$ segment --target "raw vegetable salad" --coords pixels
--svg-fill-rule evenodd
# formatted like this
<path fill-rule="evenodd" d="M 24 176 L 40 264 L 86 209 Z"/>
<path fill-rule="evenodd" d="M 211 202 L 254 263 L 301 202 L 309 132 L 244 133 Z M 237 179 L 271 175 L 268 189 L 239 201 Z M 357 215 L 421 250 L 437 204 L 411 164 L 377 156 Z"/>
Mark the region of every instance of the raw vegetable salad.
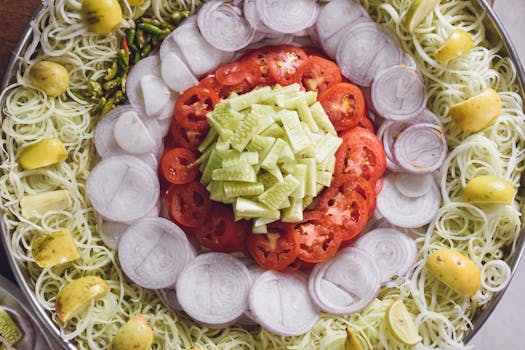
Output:
<path fill-rule="evenodd" d="M 497 48 L 487 50 L 481 13 L 470 3 L 454 1 L 365 1 L 335 0 L 328 2 L 267 0 L 200 3 L 196 1 L 50 1 L 33 26 L 34 40 L 28 49 L 16 83 L 4 91 L 2 204 L 14 256 L 27 264 L 34 293 L 60 327 L 62 336 L 80 348 L 215 348 L 280 349 L 359 348 L 459 347 L 473 317 L 508 280 L 511 271 L 505 261 L 512 255 L 521 224 L 517 189 L 523 164 L 523 115 L 512 62 L 496 56 Z"/>

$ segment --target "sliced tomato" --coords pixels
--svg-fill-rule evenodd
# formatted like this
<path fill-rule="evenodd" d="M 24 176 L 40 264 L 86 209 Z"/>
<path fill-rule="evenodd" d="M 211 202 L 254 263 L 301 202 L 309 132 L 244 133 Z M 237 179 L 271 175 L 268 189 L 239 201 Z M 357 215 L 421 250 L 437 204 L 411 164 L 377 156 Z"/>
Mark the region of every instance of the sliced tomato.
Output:
<path fill-rule="evenodd" d="M 339 174 L 352 174 L 363 177 L 374 186 L 376 182 L 384 173 L 386 169 L 386 156 L 381 142 L 373 132 L 363 128 L 357 127 L 342 135 L 343 142 L 336 154 L 336 165 L 335 170 L 336 176 Z"/>
<path fill-rule="evenodd" d="M 332 61 L 316 56 L 310 56 L 307 61 L 302 64 L 297 71 L 294 77 L 294 82 L 301 84 L 306 90 L 315 91 L 322 93 L 330 87 L 342 81 L 341 73 L 338 66 Z"/>
<path fill-rule="evenodd" d="M 362 92 L 358 86 L 344 82 L 333 85 L 322 93 L 320 95 L 318 99 L 321 104 L 328 115 L 334 126 L 337 131 L 342 131 L 350 129 L 356 126 L 365 115 L 365 100 Z"/>
<path fill-rule="evenodd" d="M 197 159 L 196 155 L 192 151 L 185 148 L 173 148 L 166 152 L 161 159 L 161 171 L 165 179 L 172 184 L 185 184 L 194 180 L 198 174 L 198 166 L 194 163 Z"/>
<path fill-rule="evenodd" d="M 193 228 L 202 227 L 209 217 L 212 206 L 208 191 L 197 181 L 193 181 L 188 184 L 180 185 L 172 185 L 168 191 L 170 191 L 169 197 L 166 201 L 166 205 L 172 219 L 183 226 Z"/>
<path fill-rule="evenodd" d="M 306 53 L 309 56 L 317 56 L 323 58 L 328 59 L 328 58 L 324 52 L 319 48 L 311 46 L 303 46 L 302 48 Z"/>
<path fill-rule="evenodd" d="M 292 274 L 300 270 L 305 262 L 300 259 L 301 258 L 296 258 L 294 261 L 283 270 L 281 271 L 284 273 Z"/>
<path fill-rule="evenodd" d="M 233 213 L 231 208 L 222 204 L 214 203 L 211 212 L 211 217 L 207 219 L 204 227 L 200 229 L 195 230 L 195 237 L 201 246 L 215 251 L 226 252 L 238 252 L 244 249 L 246 239 L 250 231 L 250 227 L 248 222 L 244 220 L 235 221 Z"/>
<path fill-rule="evenodd" d="M 300 246 L 299 249 L 299 258 L 305 262 L 316 263 L 325 261 L 333 257 L 337 252 L 341 242 L 341 238 L 339 230 L 329 222 L 323 219 L 323 214 L 316 211 L 310 211 L 305 213 L 304 220 L 294 225 L 296 232 L 299 237 Z"/>
<path fill-rule="evenodd" d="M 285 269 L 295 261 L 299 253 L 299 239 L 292 224 L 279 223 L 269 226 L 267 234 L 250 234 L 247 241 L 248 251 L 255 261 L 263 268 L 281 271 Z"/>
<path fill-rule="evenodd" d="M 342 194 L 346 196 L 353 192 L 354 192 L 361 196 L 367 203 L 367 210 L 370 218 L 372 216 L 376 206 L 376 202 L 377 196 L 376 191 L 374 186 L 364 178 L 357 176 L 353 174 L 344 174 L 336 176 L 331 185 L 330 188 L 335 188 Z"/>
<path fill-rule="evenodd" d="M 370 130 L 370 131 L 375 133 L 375 127 L 371 120 L 365 115 L 359 122 L 358 125 L 360 127 Z"/>
<path fill-rule="evenodd" d="M 287 45 L 279 45 L 281 46 L 274 47 L 267 56 L 267 60 L 269 75 L 278 83 L 282 85 L 291 85 L 294 81 L 294 77 L 300 66 L 309 58 L 305 51 L 298 47 Z"/>
<path fill-rule="evenodd" d="M 181 147 L 189 149 L 196 152 L 198 148 L 206 136 L 208 131 L 209 130 L 197 130 L 187 129 L 182 127 L 175 121 L 173 121 L 170 129 L 171 133 L 172 147 L 167 148 L 177 147 Z"/>
<path fill-rule="evenodd" d="M 368 218 L 368 204 L 360 195 L 354 192 L 347 194 L 341 194 L 337 188 L 330 188 L 323 193 L 319 204 L 320 212 L 331 219 L 333 224 L 337 225 L 340 231 L 342 241 L 358 236 L 366 225 Z"/>
<path fill-rule="evenodd" d="M 243 56 L 247 61 L 251 61 L 259 70 L 260 74 L 259 79 L 257 83 L 261 85 L 271 85 L 275 84 L 275 80 L 271 77 L 269 73 L 268 60 L 268 56 L 271 51 L 273 47 L 265 47 L 255 50 L 249 52 Z"/>
<path fill-rule="evenodd" d="M 209 127 L 206 117 L 207 113 L 213 111 L 214 107 L 221 100 L 217 93 L 217 92 L 212 89 L 200 86 L 194 86 L 183 92 L 177 99 L 175 106 L 175 121 L 182 127 L 186 129 L 197 130 L 207 130 Z"/>
<path fill-rule="evenodd" d="M 244 60 L 240 60 L 228 63 L 221 66 L 216 70 L 215 75 L 218 82 L 223 85 L 230 86 L 234 86 L 240 84 L 245 80 L 254 87 L 257 84 L 262 73 L 258 65 L 255 61 L 246 59 Z"/>

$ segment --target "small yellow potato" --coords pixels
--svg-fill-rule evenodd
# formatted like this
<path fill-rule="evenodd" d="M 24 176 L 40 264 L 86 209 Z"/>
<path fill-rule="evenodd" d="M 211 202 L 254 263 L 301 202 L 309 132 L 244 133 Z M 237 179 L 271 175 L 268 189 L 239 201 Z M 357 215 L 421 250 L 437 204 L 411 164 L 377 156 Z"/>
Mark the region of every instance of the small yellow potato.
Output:
<path fill-rule="evenodd" d="M 47 211 L 54 210 L 63 210 L 69 207 L 71 204 L 70 196 L 67 190 L 58 190 L 52 191 L 44 192 L 33 195 L 27 195 L 22 197 L 20 201 L 21 213 L 24 218 L 29 219 L 35 217 L 35 213 L 39 215 L 44 215 Z"/>
<path fill-rule="evenodd" d="M 64 145 L 61 140 L 54 138 L 50 138 L 38 142 L 24 148 L 19 156 L 19 163 L 24 170 L 31 170 L 55 164 L 65 160 L 68 155 Z"/>
<path fill-rule="evenodd" d="M 363 349 L 360 343 L 354 334 L 351 328 L 347 327 L 346 329 L 347 337 L 345 341 L 345 350 L 363 350 Z"/>
<path fill-rule="evenodd" d="M 79 258 L 79 254 L 76 247 L 69 230 L 65 228 L 65 230 L 56 231 L 39 237 L 32 243 L 32 253 L 36 263 L 40 268 L 48 267 L 66 263 L 75 260 Z"/>
<path fill-rule="evenodd" d="M 435 53 L 435 57 L 437 61 L 442 62 L 447 62 L 455 59 L 467 53 L 473 49 L 474 45 L 474 41 L 471 35 L 466 31 L 462 29 L 458 28 L 452 32 L 448 38 L 445 42 Z"/>
<path fill-rule="evenodd" d="M 470 180 L 465 187 L 463 191 L 463 201 L 471 203 L 483 203 L 506 204 L 511 204 L 516 194 L 516 190 L 510 182 L 500 177 L 489 175 L 481 175 Z"/>
<path fill-rule="evenodd" d="M 467 257 L 455 250 L 444 248 L 435 251 L 429 256 L 425 264 L 426 268 L 442 282 L 450 288 L 459 294 L 467 297 L 471 297 L 477 292 L 481 285 L 481 274 L 479 269 L 474 262 Z"/>
<path fill-rule="evenodd" d="M 132 316 L 125 325 L 121 327 L 112 341 L 110 350 L 149 350 L 152 346 L 154 335 L 151 327 L 145 317 L 141 314 L 137 314 Z"/>
<path fill-rule="evenodd" d="M 58 63 L 46 61 L 41 61 L 34 64 L 30 69 L 29 76 L 31 83 L 36 87 L 44 91 L 48 97 L 56 97 L 61 95 L 66 92 L 66 91 L 69 86 L 69 74 L 65 67 Z"/>
<path fill-rule="evenodd" d="M 102 296 L 109 290 L 109 287 L 105 281 L 98 277 L 94 276 L 88 276 L 79 278 L 68 283 L 61 289 L 56 298 L 55 304 L 55 308 L 58 318 L 63 322 L 67 322 L 76 312 L 80 311 L 83 307 L 87 306 L 92 299 Z"/>
<path fill-rule="evenodd" d="M 90 31 L 99 34 L 109 34 L 114 32 L 119 29 L 120 26 L 123 19 L 123 15 L 121 7 L 118 0 L 85 0 L 82 4 L 82 13 Z"/>
<path fill-rule="evenodd" d="M 451 106 L 450 111 L 451 117 L 459 128 L 467 132 L 478 132 L 493 124 L 502 111 L 502 104 L 500 95 L 493 89 L 489 88 L 484 92 L 465 101 Z"/>

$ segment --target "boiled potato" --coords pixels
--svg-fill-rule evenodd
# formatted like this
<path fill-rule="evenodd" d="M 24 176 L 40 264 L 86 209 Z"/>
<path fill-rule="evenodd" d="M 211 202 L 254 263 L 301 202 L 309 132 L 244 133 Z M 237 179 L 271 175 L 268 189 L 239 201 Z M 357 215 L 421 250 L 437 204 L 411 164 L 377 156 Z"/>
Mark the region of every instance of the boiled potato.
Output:
<path fill-rule="evenodd" d="M 516 194 L 516 190 L 512 184 L 506 180 L 496 176 L 488 175 L 481 175 L 470 180 L 465 187 L 463 191 L 463 198 L 465 202 L 476 203 L 492 203 L 511 204 Z"/>
<path fill-rule="evenodd" d="M 488 90 L 463 102 L 451 106 L 450 111 L 451 117 L 459 128 L 467 132 L 477 132 L 482 130 L 494 123 L 497 118 L 500 114 L 502 109 L 501 97 L 494 89 L 490 88 Z"/>
<path fill-rule="evenodd" d="M 126 324 L 120 328 L 113 340 L 111 346 L 111 350 L 128 350 L 132 349 L 137 350 L 148 350 L 151 348 L 153 341 L 153 332 L 151 327 L 145 317 L 140 314 L 133 315 Z"/>
<path fill-rule="evenodd" d="M 457 293 L 467 297 L 471 297 L 477 292 L 481 285 L 481 274 L 479 269 L 474 262 L 467 257 L 455 250 L 443 248 L 435 251 L 429 256 L 425 264 L 426 268 L 442 282 Z"/>
<path fill-rule="evenodd" d="M 62 161 L 66 159 L 68 154 L 62 141 L 55 138 L 50 138 L 38 142 L 24 148 L 20 154 L 18 159 L 21 166 L 24 170 L 31 170 L 51 165 Z"/>
<path fill-rule="evenodd" d="M 66 263 L 78 259 L 79 255 L 76 246 L 68 229 L 57 231 L 38 237 L 32 244 L 32 253 L 36 263 L 40 267 L 48 267 Z"/>
<path fill-rule="evenodd" d="M 473 49 L 474 45 L 474 41 L 472 37 L 468 32 L 460 28 L 453 31 L 450 35 L 446 41 L 435 53 L 435 57 L 437 61 L 442 62 L 447 62 L 457 58 L 467 53 Z"/>
<path fill-rule="evenodd" d="M 123 19 L 123 15 L 121 7 L 118 0 L 85 0 L 82 4 L 82 12 L 86 22 L 87 22 L 89 30 L 97 34 L 109 34 L 115 32 L 120 26 Z"/>
<path fill-rule="evenodd" d="M 66 322 L 77 312 L 87 305 L 93 299 L 104 295 L 109 289 L 109 287 L 105 281 L 96 276 L 87 276 L 79 278 L 68 283 L 61 289 L 56 298 L 55 305 L 55 309 L 58 317 L 62 322 Z"/>
<path fill-rule="evenodd" d="M 40 61 L 33 65 L 30 70 L 29 77 L 32 84 L 36 87 L 44 91 L 49 97 L 56 97 L 61 95 L 66 91 L 69 86 L 69 74 L 65 67 L 58 63 L 47 61 Z"/>

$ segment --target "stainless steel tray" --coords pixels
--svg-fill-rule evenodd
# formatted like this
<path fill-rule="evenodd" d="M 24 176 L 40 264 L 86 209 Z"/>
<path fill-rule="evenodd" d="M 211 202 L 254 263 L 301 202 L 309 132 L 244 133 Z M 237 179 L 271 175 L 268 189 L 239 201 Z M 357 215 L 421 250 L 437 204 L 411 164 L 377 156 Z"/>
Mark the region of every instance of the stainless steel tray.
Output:
<path fill-rule="evenodd" d="M 39 319 L 47 328 L 57 341 L 61 343 L 64 349 L 77 350 L 72 342 L 63 340 L 60 335 L 60 331 L 56 324 L 51 320 L 46 311 L 38 302 L 31 287 L 28 283 L 28 273 L 26 267 L 15 260 L 10 251 L 10 245 L 9 238 L 4 224 L 0 219 L 0 234 L 8 260 L 19 285 L 29 300 Z M 500 53 L 503 56 L 510 57 L 516 67 L 520 89 L 521 96 L 525 99 L 525 74 L 520 60 L 507 32 L 489 4 L 487 0 L 470 0 L 477 6 L 486 12 L 484 23 L 487 29 L 487 37 L 490 43 L 504 43 Z M 32 39 L 31 29 L 28 25 L 23 33 L 17 47 L 14 52 L 10 62 L 7 67 L 4 79 L 0 87 L 1 92 L 15 79 L 17 70 L 20 63 L 20 56 L 22 56 Z M 467 344 L 480 329 L 489 317 L 505 293 L 506 288 L 496 294 L 487 307 L 476 315 L 473 321 L 473 329 L 463 338 Z M 511 259 L 510 264 L 513 276 L 522 257 L 525 251 L 525 229 L 520 233 L 515 254 Z M 41 6 L 33 18 L 36 18 L 43 9 Z M 522 182 L 522 186 L 525 186 L 525 182 Z"/>

